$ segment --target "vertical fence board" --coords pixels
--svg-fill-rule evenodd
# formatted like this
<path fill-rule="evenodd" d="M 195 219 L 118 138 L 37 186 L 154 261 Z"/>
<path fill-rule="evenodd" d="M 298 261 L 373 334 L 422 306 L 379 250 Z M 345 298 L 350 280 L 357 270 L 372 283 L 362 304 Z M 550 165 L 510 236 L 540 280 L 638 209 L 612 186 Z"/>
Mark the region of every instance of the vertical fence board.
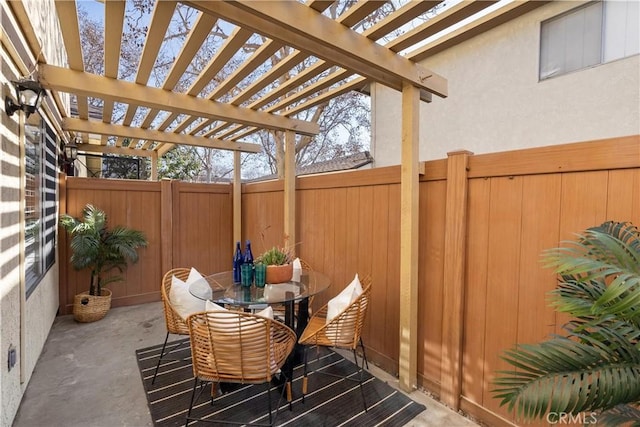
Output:
<path fill-rule="evenodd" d="M 400 296 L 398 291 L 400 276 L 400 266 L 399 262 L 400 250 L 400 235 L 398 231 L 400 228 L 400 184 L 389 186 L 389 214 L 388 237 L 387 247 L 388 253 L 386 292 L 386 297 L 387 303 L 386 307 L 385 344 L 378 352 L 385 357 L 383 366 L 392 373 L 397 374 L 397 362 L 399 358 L 399 312 Z M 383 286 L 377 278 L 373 278 L 377 286 Z"/>
<path fill-rule="evenodd" d="M 640 170 L 624 169 L 620 170 L 609 171 L 609 176 L 607 194 L 607 220 L 624 221 L 632 220 L 636 225 L 640 226 L 640 189 Z"/>
<path fill-rule="evenodd" d="M 324 229 L 317 225 L 323 226 L 324 208 L 319 202 L 319 190 L 306 190 L 298 192 L 299 201 L 298 206 L 300 218 L 305 218 L 305 221 L 299 221 L 298 226 L 299 231 L 298 242 L 291 242 L 297 244 L 296 252 L 301 253 L 299 248 L 305 247 L 306 253 L 305 260 L 317 270 L 321 270 L 323 262 L 325 247 L 323 236 Z"/>
<path fill-rule="evenodd" d="M 342 236 L 336 236 L 336 224 L 339 221 L 335 206 L 335 202 L 336 196 L 334 191 L 327 189 L 320 190 L 323 195 L 321 201 L 322 205 L 317 208 L 322 211 L 323 228 L 325 244 L 322 259 L 314 258 L 314 262 L 311 266 L 316 269 L 322 269 L 330 277 L 335 277 L 335 247 L 337 239 L 342 239 Z M 316 303 L 316 308 L 322 307 Z M 305 249 L 303 244 L 300 250 Z"/>
<path fill-rule="evenodd" d="M 463 348 L 462 394 L 471 401 L 482 404 L 484 377 L 484 363 L 486 328 L 487 293 L 488 281 L 487 275 L 489 230 L 490 222 L 490 199 L 491 181 L 487 179 L 473 179 L 469 181 L 468 208 L 470 214 L 467 231 L 467 266 L 466 270 L 465 309 Z"/>
<path fill-rule="evenodd" d="M 371 274 L 371 263 L 375 242 L 372 237 L 373 221 L 373 216 L 372 209 L 374 209 L 373 186 L 367 186 L 360 189 L 359 199 L 360 207 L 358 211 L 357 227 L 358 231 L 358 249 L 357 253 L 358 257 L 357 263 L 352 267 L 352 271 L 349 275 L 351 279 L 356 273 L 360 273 L 360 277 L 366 276 Z M 375 310 L 378 303 L 372 300 L 372 308 Z"/>
<path fill-rule="evenodd" d="M 443 288 L 448 284 L 443 283 L 445 216 L 446 181 L 421 182 L 420 187 L 421 193 L 419 197 L 420 203 L 419 276 L 419 299 L 418 346 L 422 354 L 418 359 L 418 371 L 430 382 L 440 384 L 442 348 Z"/>
<path fill-rule="evenodd" d="M 506 409 L 500 408 L 496 400 L 492 399 L 491 393 L 493 374 L 496 370 L 509 368 L 507 364 L 499 358 L 499 352 L 516 344 L 516 331 L 513 325 L 517 325 L 519 311 L 517 305 L 518 298 L 519 256 L 521 230 L 522 176 L 512 178 L 492 178 L 490 198 L 490 226 L 487 250 L 489 254 L 487 269 L 487 311 L 485 337 L 483 406 L 508 418 Z"/>
<path fill-rule="evenodd" d="M 606 218 L 606 202 L 608 182 L 608 171 L 597 171 L 595 172 L 586 172 L 568 173 L 562 175 L 562 185 L 559 235 L 560 241 L 554 246 L 559 246 L 561 241 L 576 239 L 576 233 L 580 233 L 589 227 L 601 224 Z M 555 333 L 563 333 L 563 325 L 571 319 L 568 315 L 561 313 L 556 313 Z"/>
<path fill-rule="evenodd" d="M 557 175 L 534 175 L 524 179 L 522 219 L 522 244 L 520 248 L 520 270 L 518 300 L 518 307 L 517 342 L 522 343 L 540 342 L 554 332 L 555 312 L 548 304 L 548 292 L 556 287 L 556 277 L 552 270 L 542 268 L 541 251 L 555 246 L 558 240 L 558 224 L 560 213 L 560 206 L 559 199 L 561 178 Z"/>
<path fill-rule="evenodd" d="M 389 185 L 375 186 L 373 189 L 373 198 L 371 207 L 372 211 L 372 227 L 371 231 L 372 243 L 371 261 L 372 295 L 372 311 L 368 313 L 371 319 L 375 317 L 381 317 L 383 322 L 389 322 L 387 310 L 389 303 L 386 298 L 388 283 L 387 268 L 389 261 L 388 241 L 389 235 L 388 225 L 389 221 Z M 375 328 L 371 320 L 366 331 L 367 344 L 375 348 L 385 348 L 385 335 L 389 332 L 383 333 L 379 333 Z"/>

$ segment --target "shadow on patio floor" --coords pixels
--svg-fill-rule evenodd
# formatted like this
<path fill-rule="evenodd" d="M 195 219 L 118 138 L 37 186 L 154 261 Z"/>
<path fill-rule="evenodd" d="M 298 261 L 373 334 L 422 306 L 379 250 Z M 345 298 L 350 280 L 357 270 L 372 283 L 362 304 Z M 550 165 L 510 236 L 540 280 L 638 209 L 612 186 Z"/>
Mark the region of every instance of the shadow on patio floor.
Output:
<path fill-rule="evenodd" d="M 134 350 L 162 343 L 166 332 L 161 302 L 135 306 L 114 308 L 101 321 L 83 324 L 75 322 L 72 316 L 63 316 L 56 318 L 14 421 L 13 427 L 56 426 L 72 427 L 79 426 L 113 427 L 118 426 L 152 426 L 146 399 L 136 361 Z M 415 391 L 409 395 L 414 400 L 425 405 L 427 409 L 411 421 L 407 426 L 476 426 L 473 422 L 448 409 L 421 392 Z M 396 388 L 398 380 L 370 364 L 370 372 Z"/>

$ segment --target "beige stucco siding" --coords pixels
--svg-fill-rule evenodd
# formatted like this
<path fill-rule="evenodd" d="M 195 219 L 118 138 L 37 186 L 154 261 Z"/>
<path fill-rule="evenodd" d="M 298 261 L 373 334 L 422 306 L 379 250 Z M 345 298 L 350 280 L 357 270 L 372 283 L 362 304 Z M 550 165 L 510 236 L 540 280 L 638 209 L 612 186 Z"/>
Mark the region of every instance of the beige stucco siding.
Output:
<path fill-rule="evenodd" d="M 449 97 L 445 99 L 434 97 L 433 103 L 421 105 L 420 160 L 444 158 L 448 152 L 460 149 L 470 150 L 476 154 L 629 135 L 640 134 L 640 56 L 637 55 L 542 81 L 538 80 L 540 26 L 541 22 L 576 6 L 575 2 L 556 2 L 539 8 L 513 21 L 491 30 L 424 61 L 423 65 L 445 77 L 449 85 Z M 400 163 L 401 99 L 399 92 L 377 85 L 372 91 L 372 118 L 373 128 L 372 149 L 376 167 Z"/>
<path fill-rule="evenodd" d="M 24 113 L 16 113 L 9 117 L 4 111 L 4 101 L 0 118 L 0 217 L 2 221 L 0 240 L 0 367 L 0 426 L 11 426 L 14 418 L 56 315 L 58 307 L 58 263 L 54 264 L 46 273 L 30 296 L 26 299 L 23 281 L 24 269 L 21 251 L 23 243 L 24 160 L 21 147 Z M 0 0 L 0 13 L 2 17 L 2 29 L 0 49 L 0 82 L 2 89 L 2 99 L 9 96 L 15 99 L 14 87 L 10 82 L 30 74 L 34 71 L 33 66 L 36 62 L 46 62 L 61 65 L 67 63 L 53 0 L 25 0 L 22 4 Z M 59 112 L 48 110 L 55 104 L 48 100 L 39 112 L 52 125 Z M 8 350 L 12 345 L 17 351 L 17 362 L 14 368 L 8 370 Z M 31 23 L 26 29 L 21 23 L 25 13 Z M 21 8 L 22 18 L 14 14 L 14 7 Z M 29 40 L 37 40 L 37 45 L 30 44 Z"/>

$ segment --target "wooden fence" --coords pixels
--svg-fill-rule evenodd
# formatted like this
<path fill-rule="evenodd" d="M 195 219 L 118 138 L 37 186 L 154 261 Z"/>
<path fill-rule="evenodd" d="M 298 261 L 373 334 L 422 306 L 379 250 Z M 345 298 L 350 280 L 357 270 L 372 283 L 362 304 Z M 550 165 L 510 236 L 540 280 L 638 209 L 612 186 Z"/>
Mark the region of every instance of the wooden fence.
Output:
<path fill-rule="evenodd" d="M 139 251 L 140 261 L 126 268 L 124 281 L 107 286 L 113 291 L 112 306 L 131 305 L 160 300 L 160 285 L 163 273 L 175 266 L 193 266 L 203 272 L 215 272 L 230 268 L 232 249 L 232 205 L 230 185 L 214 185 L 194 184 L 175 181 L 148 182 L 125 180 L 108 180 L 70 177 L 62 184 L 60 210 L 76 217 L 81 216 L 83 207 L 89 202 L 107 212 L 109 226 L 124 225 L 143 231 L 149 242 L 148 247 Z M 89 289 L 89 273 L 85 271 L 76 271 L 69 267 L 67 245 L 68 237 L 60 230 L 60 314 L 71 314 L 74 296 L 78 293 Z"/>
<path fill-rule="evenodd" d="M 640 223 L 640 136 L 629 137 L 483 155 L 453 153 L 449 159 L 427 162 L 420 183 L 419 290 L 418 373 L 420 385 L 436 395 L 452 394 L 460 397 L 460 408 L 491 425 L 507 425 L 515 421 L 491 396 L 491 381 L 496 370 L 509 367 L 499 358 L 500 352 L 519 343 L 540 341 L 550 333 L 559 332 L 566 319 L 547 307 L 546 295 L 556 284 L 554 273 L 542 268 L 539 257 L 543 249 L 555 247 L 589 227 L 610 219 Z M 356 273 L 373 276 L 372 302 L 364 336 L 368 356 L 387 371 L 397 374 L 399 338 L 400 167 L 392 167 L 297 178 L 297 253 L 315 269 L 326 273 L 332 278 L 332 287 L 314 302 L 319 306 L 345 286 Z M 228 269 L 233 249 L 231 188 L 226 185 L 188 184 L 166 181 L 160 183 L 116 182 L 69 178 L 66 185 L 66 212 L 77 214 L 86 201 L 105 207 L 113 224 L 121 222 L 145 230 L 151 242 L 140 263 L 128 269 L 126 283 L 113 286 L 116 305 L 157 300 L 161 273 L 174 266 L 193 265 L 205 273 Z M 242 185 L 243 237 L 252 240 L 255 254 L 283 239 L 283 183 L 277 181 Z M 67 313 L 75 291 L 85 290 L 76 283 L 83 276 L 63 268 L 67 263 L 61 263 L 61 310 Z M 461 263 L 464 273 L 462 283 L 444 282 L 451 274 L 444 267 Z M 447 231 L 457 227 L 455 218 L 467 218 L 462 225 L 464 244 L 451 240 Z M 458 207 L 446 199 L 453 194 L 467 194 L 460 212 L 446 212 Z M 447 181 L 466 187 L 464 192 L 447 186 Z M 61 244 L 61 260 L 67 257 Z"/>

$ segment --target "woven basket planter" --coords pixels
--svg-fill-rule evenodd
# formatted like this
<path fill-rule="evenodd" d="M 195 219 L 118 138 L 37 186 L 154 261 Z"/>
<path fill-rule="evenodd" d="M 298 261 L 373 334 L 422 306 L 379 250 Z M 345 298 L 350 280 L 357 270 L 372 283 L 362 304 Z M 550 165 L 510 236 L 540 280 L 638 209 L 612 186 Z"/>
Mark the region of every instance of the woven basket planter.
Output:
<path fill-rule="evenodd" d="M 91 296 L 87 291 L 76 295 L 74 299 L 73 312 L 74 318 L 76 321 L 85 323 L 92 322 L 102 319 L 108 312 L 111 306 L 111 298 L 112 294 L 110 290 L 105 288 L 102 288 L 100 296 Z"/>
<path fill-rule="evenodd" d="M 292 279 L 293 271 L 293 264 L 289 263 L 284 265 L 267 265 L 266 274 L 266 283 L 270 284 L 274 284 L 288 282 Z"/>

